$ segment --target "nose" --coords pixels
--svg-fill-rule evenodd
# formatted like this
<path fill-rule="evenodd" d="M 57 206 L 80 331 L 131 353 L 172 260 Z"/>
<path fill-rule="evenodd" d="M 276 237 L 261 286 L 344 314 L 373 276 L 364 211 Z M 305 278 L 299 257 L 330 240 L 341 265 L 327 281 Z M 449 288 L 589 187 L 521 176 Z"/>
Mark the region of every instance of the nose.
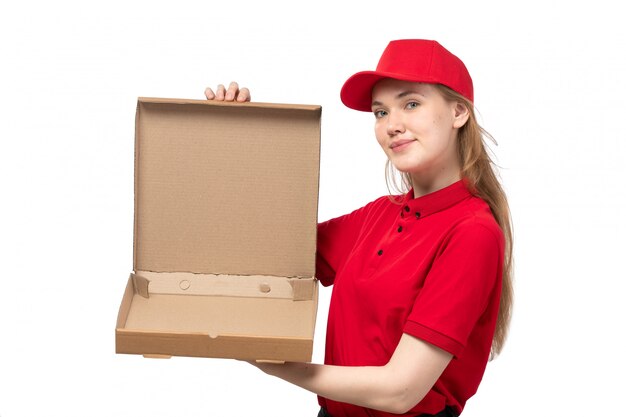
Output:
<path fill-rule="evenodd" d="M 405 131 L 405 127 L 401 115 L 396 112 L 390 112 L 387 117 L 387 132 L 389 136 L 394 136 L 394 135 L 403 133 Z"/>

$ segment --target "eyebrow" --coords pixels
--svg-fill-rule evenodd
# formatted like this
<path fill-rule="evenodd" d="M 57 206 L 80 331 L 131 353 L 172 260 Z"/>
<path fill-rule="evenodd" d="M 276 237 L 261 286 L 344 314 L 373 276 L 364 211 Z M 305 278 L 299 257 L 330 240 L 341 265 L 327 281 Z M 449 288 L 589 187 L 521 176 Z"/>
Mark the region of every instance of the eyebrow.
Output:
<path fill-rule="evenodd" d="M 414 95 L 419 95 L 423 96 L 423 94 L 413 90 L 408 90 L 400 93 L 394 98 L 396 99 L 400 99 L 406 96 L 416 94 Z M 384 104 L 383 103 L 379 101 L 374 101 L 370 104 L 373 106 L 376 106 Z"/>

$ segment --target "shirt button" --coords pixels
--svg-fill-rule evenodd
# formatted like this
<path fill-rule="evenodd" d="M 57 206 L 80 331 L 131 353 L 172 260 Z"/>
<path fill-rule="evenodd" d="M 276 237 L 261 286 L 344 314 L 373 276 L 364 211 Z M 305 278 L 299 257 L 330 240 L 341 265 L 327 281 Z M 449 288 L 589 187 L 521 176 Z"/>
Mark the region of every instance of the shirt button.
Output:
<path fill-rule="evenodd" d="M 380 257 L 383 253 L 383 250 L 382 249 L 378 251 L 377 253 Z"/>
<path fill-rule="evenodd" d="M 410 210 L 409 206 L 405 206 L 404 209 L 406 212 L 409 212 Z"/>
<path fill-rule="evenodd" d="M 402 232 L 403 228 L 402 226 L 399 226 L 397 230 L 397 232 Z"/>
<path fill-rule="evenodd" d="M 421 215 L 420 212 L 415 212 L 416 219 L 417 217 L 419 219 Z"/>

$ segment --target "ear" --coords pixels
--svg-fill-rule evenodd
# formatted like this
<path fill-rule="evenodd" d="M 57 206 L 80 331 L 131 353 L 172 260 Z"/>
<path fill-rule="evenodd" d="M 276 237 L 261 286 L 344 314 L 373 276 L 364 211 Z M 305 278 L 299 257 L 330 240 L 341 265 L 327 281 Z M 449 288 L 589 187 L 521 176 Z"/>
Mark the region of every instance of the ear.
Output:
<path fill-rule="evenodd" d="M 453 127 L 458 129 L 465 125 L 465 124 L 469 118 L 470 113 L 468 107 L 464 104 L 460 102 L 456 102 L 454 109 L 454 116 Z"/>

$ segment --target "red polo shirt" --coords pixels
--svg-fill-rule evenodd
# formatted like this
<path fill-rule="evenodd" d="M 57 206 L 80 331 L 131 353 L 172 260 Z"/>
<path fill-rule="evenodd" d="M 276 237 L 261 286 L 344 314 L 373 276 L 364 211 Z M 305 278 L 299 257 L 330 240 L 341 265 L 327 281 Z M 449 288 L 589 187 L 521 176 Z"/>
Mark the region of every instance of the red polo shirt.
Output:
<path fill-rule="evenodd" d="M 317 276 L 324 286 L 334 285 L 328 317 L 325 364 L 348 366 L 383 366 L 389 361 L 403 333 L 412 335 L 449 352 L 455 357 L 422 401 L 405 415 L 435 414 L 450 405 L 460 413 L 466 402 L 477 390 L 488 360 L 499 307 L 504 251 L 504 237 L 487 204 L 470 193 L 462 180 L 445 188 L 418 198 L 413 198 L 412 191 L 394 202 L 386 195 L 347 215 L 318 224 L 318 241 Z M 320 397 L 319 401 L 333 417 L 391 416 L 391 414 L 333 401 Z"/>

